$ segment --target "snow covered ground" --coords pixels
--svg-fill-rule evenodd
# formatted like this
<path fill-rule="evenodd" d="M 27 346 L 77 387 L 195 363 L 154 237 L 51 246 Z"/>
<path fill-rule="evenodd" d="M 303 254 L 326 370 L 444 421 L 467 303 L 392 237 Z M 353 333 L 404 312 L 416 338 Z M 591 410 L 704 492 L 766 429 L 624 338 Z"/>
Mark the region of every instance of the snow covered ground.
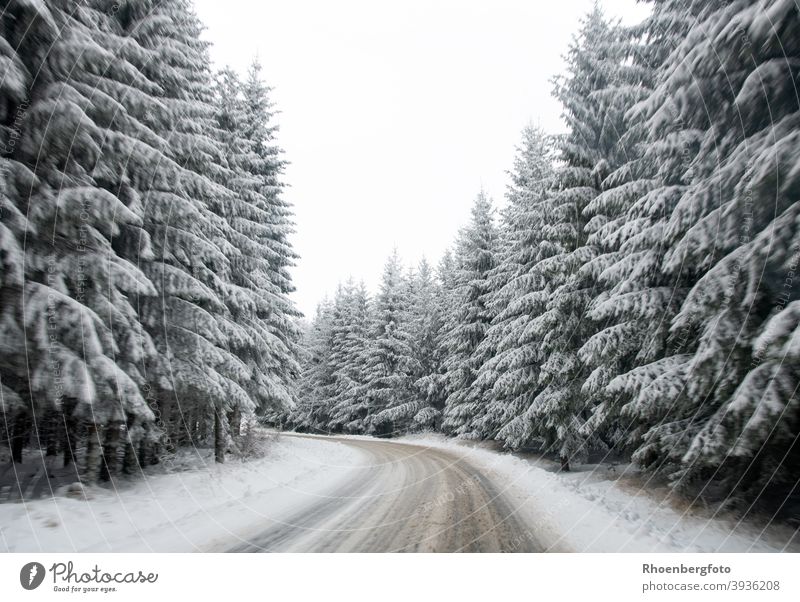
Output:
<path fill-rule="evenodd" d="M 214 550 L 236 544 L 242 536 L 280 521 L 305 504 L 311 504 L 332 487 L 347 481 L 359 461 L 360 451 L 340 442 L 278 437 L 271 442 L 266 458 L 245 462 L 233 461 L 217 466 L 210 455 L 185 457 L 179 472 L 150 475 L 143 479 L 119 484 L 117 489 L 92 488 L 87 491 L 88 500 L 62 496 L 22 503 L 0 504 L 0 551 L 21 552 L 121 551 L 128 552 L 150 551 L 167 552 Z"/>
<path fill-rule="evenodd" d="M 485 472 L 486 476 L 496 483 L 508 500 L 514 502 L 532 531 L 550 549 L 586 552 L 753 552 L 800 551 L 800 534 L 793 528 L 773 524 L 766 528 L 720 516 L 714 517 L 712 511 L 679 510 L 680 506 L 664 499 L 664 491 L 641 487 L 635 478 L 624 478 L 635 469 L 621 465 L 612 470 L 606 465 L 582 467 L 571 473 L 554 472 L 555 465 L 543 460 L 523 458 L 486 449 L 475 444 L 434 435 L 419 435 L 402 438 L 410 443 L 449 450 Z"/>
<path fill-rule="evenodd" d="M 0 504 L 0 551 L 30 552 L 39 551 L 220 551 L 239 547 L 261 533 L 276 531 L 293 533 L 292 517 L 324 518 L 326 522 L 317 534 L 321 539 L 338 530 L 353 538 L 359 529 L 346 524 L 348 514 L 338 507 L 357 506 L 358 524 L 394 529 L 399 520 L 408 532 L 396 532 L 397 539 L 414 536 L 412 520 L 404 518 L 402 509 L 429 494 L 442 514 L 434 529 L 464 530 L 468 524 L 489 534 L 502 525 L 471 525 L 470 520 L 479 514 L 457 507 L 464 496 L 447 488 L 464 481 L 452 471 L 483 476 L 497 496 L 497 507 L 507 508 L 517 531 L 524 525 L 541 550 L 597 552 L 742 552 L 800 551 L 800 538 L 791 527 L 772 525 L 765 529 L 705 511 L 689 510 L 688 505 L 665 498 L 665 489 L 646 485 L 631 467 L 583 466 L 570 473 L 559 473 L 549 461 L 496 452 L 481 445 L 426 434 L 388 441 L 362 437 L 279 436 L 271 441 L 266 458 L 215 466 L 210 456 L 183 456 L 172 471 L 118 484 L 118 489 L 92 488 L 87 491 L 88 500 L 70 494 L 31 502 Z M 409 454 L 398 453 L 398 442 L 418 446 Z M 361 481 L 369 485 L 369 495 L 356 492 Z M 297 549 L 315 549 L 313 541 Z M 298 531 L 298 538 L 315 535 Z"/>

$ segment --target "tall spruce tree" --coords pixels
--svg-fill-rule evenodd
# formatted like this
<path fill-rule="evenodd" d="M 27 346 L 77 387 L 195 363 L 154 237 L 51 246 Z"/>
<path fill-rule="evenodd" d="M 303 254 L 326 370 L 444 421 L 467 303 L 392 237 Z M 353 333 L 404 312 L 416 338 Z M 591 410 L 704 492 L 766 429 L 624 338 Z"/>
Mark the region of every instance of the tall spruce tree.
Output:
<path fill-rule="evenodd" d="M 401 261 L 396 249 L 385 264 L 380 290 L 375 299 L 371 331 L 364 354 L 364 386 L 358 390 L 360 400 L 356 408 L 356 418 L 344 428 L 383 436 L 392 434 L 395 428 L 394 421 L 380 414 L 385 409 L 409 402 L 414 394 L 414 374 L 417 369 L 408 332 L 404 327 L 403 321 L 407 314 L 406 284 Z"/>
<path fill-rule="evenodd" d="M 554 153 L 552 140 L 539 129 L 531 126 L 524 129 L 522 144 L 517 150 L 505 207 L 501 215 L 498 263 L 490 278 L 491 292 L 488 298 L 489 309 L 494 317 L 481 346 L 487 348 L 475 385 L 486 390 L 487 402 L 472 419 L 472 426 L 482 438 L 495 437 L 506 427 L 500 438 L 513 448 L 529 442 L 533 425 L 526 413 L 537 391 L 538 365 L 542 360 L 539 341 L 528 334 L 528 326 L 535 317 L 543 313 L 548 294 L 546 278 L 532 272 L 533 266 L 550 255 L 553 247 L 543 240 L 543 229 L 548 219 L 546 208 L 552 185 Z"/>
<path fill-rule="evenodd" d="M 300 397 L 287 416 L 287 426 L 303 431 L 328 432 L 332 417 L 331 398 L 334 386 L 334 375 L 329 362 L 331 347 L 331 337 L 333 304 L 326 298 L 317 308 L 314 318 L 305 330 L 300 340 L 301 348 L 301 370 L 298 389 Z"/>
<path fill-rule="evenodd" d="M 581 390 L 588 371 L 577 352 L 591 331 L 585 312 L 594 293 L 595 281 L 592 263 L 598 252 L 588 244 L 586 208 L 600 193 L 603 180 L 615 169 L 619 153 L 619 123 L 625 110 L 608 88 L 616 83 L 617 71 L 621 59 L 616 28 L 608 23 L 597 4 L 583 21 L 582 26 L 567 55 L 567 74 L 556 79 L 554 94 L 561 102 L 569 132 L 559 141 L 560 165 L 557 173 L 558 185 L 548 208 L 553 220 L 544 232 L 555 253 L 535 266 L 534 273 L 547 279 L 551 290 L 545 311 L 531 323 L 529 333 L 541 341 L 542 358 L 538 380 L 541 389 L 533 400 L 528 415 L 547 446 L 559 456 L 563 470 L 568 470 L 572 459 L 584 457 L 592 440 L 581 430 L 589 414 L 589 401 Z"/>
<path fill-rule="evenodd" d="M 242 87 L 244 110 L 242 127 L 244 138 L 249 144 L 250 152 L 246 168 L 248 175 L 252 178 L 263 201 L 255 205 L 267 214 L 266 221 L 259 223 L 258 241 L 264 251 L 269 268 L 268 272 L 272 286 L 268 295 L 264 286 L 264 307 L 260 312 L 272 335 L 273 341 L 267 348 L 272 367 L 263 377 L 263 389 L 269 391 L 270 402 L 274 405 L 288 403 L 294 396 L 294 385 L 299 369 L 297 361 L 297 349 L 299 334 L 297 323 L 301 315 L 290 296 L 295 289 L 290 271 L 298 258 L 290 239 L 294 231 L 294 218 L 292 205 L 281 195 L 284 187 L 282 176 L 287 162 L 283 157 L 283 149 L 275 142 L 279 127 L 275 121 L 276 110 L 269 96 L 271 89 L 264 84 L 261 63 L 256 59 L 251 65 Z"/>
<path fill-rule="evenodd" d="M 438 291 L 433 272 L 427 260 L 423 259 L 415 272 L 409 274 L 406 288 L 407 302 L 402 322 L 400 327 L 408 341 L 410 358 L 407 363 L 413 385 L 408 396 L 399 396 L 387 407 L 376 415 L 376 421 L 391 421 L 394 433 L 401 433 L 434 428 L 439 423 L 443 404 L 431 380 L 439 373 L 442 358 L 437 342 L 443 321 L 437 298 Z"/>
<path fill-rule="evenodd" d="M 130 38 L 131 55 L 140 71 L 159 87 L 158 101 L 164 109 L 152 115 L 142 115 L 164 140 L 161 150 L 169 160 L 152 180 L 140 182 L 145 205 L 145 228 L 153 240 L 154 259 L 142 267 L 159 291 L 156 300 L 142 304 L 142 320 L 160 352 L 158 360 L 147 367 L 153 401 L 161 418 L 166 449 L 190 441 L 193 424 L 212 424 L 216 460 L 222 463 L 229 440 L 227 416 L 231 411 L 249 412 L 255 405 L 243 386 L 252 376 L 251 368 L 233 352 L 233 343 L 242 331 L 233 321 L 226 300 L 233 262 L 240 260 L 240 251 L 229 242 L 235 236 L 229 218 L 234 196 L 222 183 L 228 168 L 216 135 L 213 77 L 210 73 L 207 44 L 200 39 L 201 26 L 188 0 L 130 0 L 121 4 L 116 16 L 122 33 Z"/>
<path fill-rule="evenodd" d="M 589 239 L 601 252 L 597 278 L 600 292 L 590 304 L 588 315 L 597 328 L 581 349 L 581 357 L 593 370 L 582 388 L 596 403 L 585 430 L 603 430 L 610 443 L 621 448 L 634 449 L 641 445 L 643 434 L 658 423 L 669 410 L 669 404 L 634 405 L 634 392 L 622 383 L 629 382 L 626 375 L 634 376 L 631 385 L 644 370 L 656 375 L 673 360 L 666 359 L 675 347 L 669 336 L 670 323 L 687 292 L 687 278 L 665 274 L 661 268 L 667 247 L 664 236 L 666 222 L 687 184 L 688 163 L 699 149 L 700 130 L 679 119 L 676 111 L 658 137 L 650 134 L 644 111 L 648 104 L 646 97 L 626 112 L 624 139 L 631 149 L 629 159 L 604 181 L 604 190 L 586 210 L 611 216 L 591 230 Z M 665 61 L 684 38 L 694 21 L 685 1 L 656 2 L 651 15 L 641 24 L 627 31 L 632 50 L 631 67 L 622 81 L 628 85 L 638 81 L 640 85 L 628 90 L 628 103 L 641 94 L 651 94 Z"/>
<path fill-rule="evenodd" d="M 275 196 L 271 185 L 266 186 L 256 145 L 243 135 L 250 129 L 243 87 L 235 73 L 227 68 L 218 75 L 215 95 L 217 135 L 222 143 L 228 168 L 221 174 L 221 183 L 232 193 L 226 205 L 229 242 L 237 253 L 231 262 L 230 277 L 224 297 L 230 316 L 226 323 L 231 351 L 248 367 L 249 377 L 240 384 L 255 404 L 255 411 L 263 415 L 267 411 L 282 412 L 293 404 L 292 383 L 297 372 L 295 343 L 296 333 L 285 294 L 275 282 L 275 276 L 281 269 L 274 257 L 271 241 L 277 236 L 271 213 L 271 200 L 263 195 Z M 233 434 L 237 436 L 241 422 L 240 407 L 235 405 L 227 417 Z M 288 324 L 288 329 L 275 328 L 280 324 Z"/>
<path fill-rule="evenodd" d="M 485 402 L 477 387 L 473 387 L 480 364 L 480 357 L 475 354 L 485 336 L 492 318 L 488 303 L 490 288 L 490 275 L 495 266 L 496 258 L 497 230 L 495 225 L 491 201 L 482 190 L 473 206 L 470 224 L 460 232 L 454 256 L 454 289 L 452 298 L 454 315 L 443 341 L 445 353 L 446 389 L 448 394 L 445 405 L 442 427 L 446 432 L 464 437 L 477 436 L 469 422 Z"/>
<path fill-rule="evenodd" d="M 350 430 L 354 430 L 353 422 L 358 422 L 362 404 L 361 397 L 366 380 L 364 364 L 370 334 L 369 327 L 371 320 L 368 296 L 364 284 L 355 285 L 351 280 L 344 287 L 340 287 L 334 303 L 334 311 L 332 319 L 332 338 L 329 362 L 334 365 L 334 385 L 330 395 L 331 413 L 330 429 L 340 431 L 347 425 Z"/>
<path fill-rule="evenodd" d="M 423 402 L 421 408 L 415 416 L 414 421 L 419 428 L 440 430 L 445 404 L 448 394 L 446 361 L 447 357 L 447 337 L 455 326 L 456 290 L 455 282 L 456 276 L 455 261 L 449 248 L 441 259 L 435 271 L 435 281 L 433 299 L 422 301 L 423 309 L 429 302 L 433 304 L 430 310 L 422 309 L 421 316 L 423 320 L 421 334 L 423 338 L 420 344 L 420 375 L 415 384 L 417 395 Z M 425 271 L 421 265 L 420 275 Z"/>

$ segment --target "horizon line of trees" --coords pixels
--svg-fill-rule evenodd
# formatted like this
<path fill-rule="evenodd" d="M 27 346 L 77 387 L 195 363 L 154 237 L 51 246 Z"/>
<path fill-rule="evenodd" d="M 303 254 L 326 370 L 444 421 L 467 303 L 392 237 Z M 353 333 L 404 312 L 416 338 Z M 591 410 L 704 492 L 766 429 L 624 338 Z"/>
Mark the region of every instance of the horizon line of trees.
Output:
<path fill-rule="evenodd" d="M 300 315 L 288 295 L 294 290 L 289 270 L 297 258 L 289 238 L 294 229 L 292 209 L 282 196 L 283 153 L 276 141 L 275 112 L 256 60 L 243 80 L 229 68 L 213 74 L 201 24 L 189 0 L 47 0 L 40 2 L 7 0 L 0 12 L 0 143 L 0 443 L 10 448 L 11 461 L 22 462 L 25 447 L 59 457 L 87 482 L 139 471 L 183 446 L 214 446 L 216 460 L 222 463 L 227 449 L 236 449 L 242 426 L 254 416 L 283 410 L 293 403 Z"/>
<path fill-rule="evenodd" d="M 745 510 L 763 504 L 784 515 L 797 511 L 800 466 L 798 385 L 800 380 L 800 110 L 796 89 L 800 67 L 800 17 L 796 3 L 773 0 L 658 0 L 645 22 L 630 28 L 608 20 L 597 6 L 586 16 L 568 52 L 566 75 L 554 79 L 554 94 L 561 102 L 568 133 L 549 137 L 533 126 L 524 129 L 503 208 L 497 216 L 485 194 L 477 196 L 469 223 L 435 270 L 425 261 L 414 271 L 405 270 L 396 253 L 388 259 L 379 292 L 371 298 L 363 286 L 348 282 L 320 306 L 305 336 L 298 406 L 286 415 L 287 428 L 384 436 L 430 430 L 464 438 L 497 440 L 510 449 L 536 448 L 556 456 L 565 471 L 591 454 L 626 456 L 651 472 L 667 476 L 677 490 Z"/>

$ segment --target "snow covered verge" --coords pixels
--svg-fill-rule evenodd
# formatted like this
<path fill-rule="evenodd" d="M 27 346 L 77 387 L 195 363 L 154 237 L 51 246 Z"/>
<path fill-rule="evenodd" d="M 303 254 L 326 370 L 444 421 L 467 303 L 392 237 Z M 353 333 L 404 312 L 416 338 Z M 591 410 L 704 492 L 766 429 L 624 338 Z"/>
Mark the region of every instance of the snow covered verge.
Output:
<path fill-rule="evenodd" d="M 266 457 L 246 462 L 232 461 L 223 465 L 214 464 L 212 456 L 200 452 L 182 458 L 179 472 L 149 475 L 138 480 L 119 484 L 116 489 L 91 488 L 85 493 L 89 499 L 75 499 L 67 495 L 21 503 L 0 504 L 0 551 L 23 552 L 121 551 L 126 552 L 148 552 L 220 551 L 235 545 L 247 534 L 257 533 L 260 525 L 266 528 L 316 500 L 350 477 L 352 471 L 361 464 L 361 452 L 341 442 L 312 440 L 292 437 L 278 437 L 270 442 Z"/>
<path fill-rule="evenodd" d="M 581 466 L 569 473 L 556 472 L 555 464 L 535 458 L 530 459 L 491 450 L 471 442 L 456 440 L 433 434 L 407 436 L 393 440 L 448 450 L 483 472 L 522 515 L 534 536 L 551 551 L 601 552 L 800 552 L 800 536 L 795 529 L 780 525 L 765 526 L 714 515 L 713 511 L 696 511 L 667 498 L 664 489 L 645 484 L 633 467 L 603 465 Z"/>

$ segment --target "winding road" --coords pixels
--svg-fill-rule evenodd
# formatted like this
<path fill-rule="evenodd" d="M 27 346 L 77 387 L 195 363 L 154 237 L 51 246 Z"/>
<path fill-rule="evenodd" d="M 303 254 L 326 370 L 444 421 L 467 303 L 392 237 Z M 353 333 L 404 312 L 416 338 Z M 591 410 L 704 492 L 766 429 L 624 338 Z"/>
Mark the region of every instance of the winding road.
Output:
<path fill-rule="evenodd" d="M 463 459 L 448 451 L 404 443 L 327 437 L 356 448 L 365 458 L 364 464 L 356 469 L 348 483 L 301 509 L 287 519 L 253 535 L 228 551 L 235 552 L 538 552 L 544 549 L 520 519 L 497 485 Z"/>

